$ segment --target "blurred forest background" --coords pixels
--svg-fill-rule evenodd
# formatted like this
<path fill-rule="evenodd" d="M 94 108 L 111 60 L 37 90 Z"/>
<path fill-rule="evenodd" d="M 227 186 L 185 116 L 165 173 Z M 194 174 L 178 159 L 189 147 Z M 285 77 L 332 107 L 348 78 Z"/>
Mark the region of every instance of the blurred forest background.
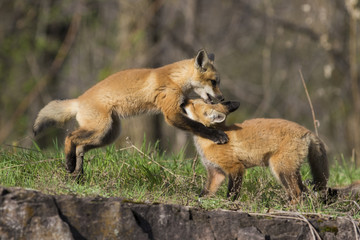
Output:
<path fill-rule="evenodd" d="M 342 155 L 360 165 L 360 94 L 359 89 L 360 35 L 359 31 L 360 7 L 358 0 L 222 0 L 167 0 L 39 0 L 35 1 L 11 0 L 1 0 L 0 8 L 0 144 L 30 146 L 33 138 L 31 128 L 37 113 L 45 104 L 54 99 L 75 98 L 97 82 L 118 71 L 129 68 L 156 67 L 194 56 L 199 49 L 204 48 L 215 54 L 215 64 L 221 75 L 221 87 L 226 99 L 240 100 L 241 106 L 229 119 L 229 123 L 256 117 L 285 118 L 299 123 L 314 131 L 312 114 L 300 76 L 300 70 L 304 77 L 319 125 L 319 135 L 326 142 L 331 160 Z M 177 151 L 187 145 L 192 148 L 191 135 L 164 124 L 163 116 L 138 117 L 122 121 L 122 133 L 117 145 L 124 145 L 125 138 L 129 136 L 135 144 L 141 144 L 145 133 L 147 141 L 155 142 L 159 138 L 161 147 L 168 152 Z M 50 130 L 37 141 L 42 147 L 53 146 L 52 137 L 58 136 L 60 142 L 67 131 L 61 130 Z"/>

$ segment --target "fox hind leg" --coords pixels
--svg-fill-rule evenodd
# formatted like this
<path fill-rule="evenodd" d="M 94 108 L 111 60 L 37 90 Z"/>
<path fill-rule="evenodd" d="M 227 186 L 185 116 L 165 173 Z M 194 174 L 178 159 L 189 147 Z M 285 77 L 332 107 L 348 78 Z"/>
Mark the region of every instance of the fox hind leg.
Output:
<path fill-rule="evenodd" d="M 306 187 L 304 186 L 302 182 L 301 177 L 299 170 L 292 172 L 279 172 L 278 174 L 280 181 L 284 187 L 292 203 L 296 203 L 300 198 L 301 194 L 306 191 Z"/>
<path fill-rule="evenodd" d="M 67 136 L 65 140 L 65 147 L 66 163 L 66 167 L 67 171 L 73 175 L 77 180 L 83 173 L 83 160 L 85 152 L 86 143 L 91 143 L 93 140 L 93 136 L 95 133 L 95 131 L 91 131 L 85 130 L 80 128 L 80 129 L 74 131 Z"/>
<path fill-rule="evenodd" d="M 76 165 L 73 175 L 78 178 L 79 177 L 83 175 L 83 162 L 85 151 L 84 152 L 84 147 L 83 145 L 81 146 L 77 146 L 76 149 Z"/>
<path fill-rule="evenodd" d="M 270 159 L 269 166 L 271 171 L 277 180 L 282 184 L 286 191 L 292 203 L 296 203 L 299 200 L 302 193 L 303 192 L 307 191 L 306 187 L 303 185 L 300 172 L 300 167 L 295 164 L 290 164 L 283 160 L 284 156 L 274 156 Z M 290 156 L 286 159 L 292 159 Z"/>
<path fill-rule="evenodd" d="M 228 187 L 227 198 L 232 199 L 230 200 L 235 201 L 239 196 L 242 184 L 244 172 L 245 172 L 245 168 L 241 165 L 240 164 L 235 167 L 233 165 L 233 168 L 231 172 L 229 172 L 229 178 Z"/>
<path fill-rule="evenodd" d="M 236 175 L 238 176 L 229 176 L 228 188 L 227 197 L 233 201 L 235 201 L 239 196 L 242 183 L 243 177 L 240 175 Z"/>
<path fill-rule="evenodd" d="M 70 133 L 66 139 L 65 143 L 66 161 L 66 165 L 68 172 L 72 173 L 73 176 L 77 178 L 83 174 L 83 163 L 84 155 L 88 150 L 110 144 L 111 143 L 116 140 L 116 139 L 120 133 L 120 120 L 118 116 L 112 113 L 111 117 L 104 117 L 102 121 L 98 121 L 98 124 L 94 127 L 85 129 L 81 127 L 81 122 L 79 122 L 80 128 Z"/>
<path fill-rule="evenodd" d="M 66 165 L 66 169 L 69 173 L 73 173 L 75 169 L 76 165 L 76 145 L 72 143 L 72 142 L 69 136 L 68 135 L 65 139 L 65 155 Z"/>

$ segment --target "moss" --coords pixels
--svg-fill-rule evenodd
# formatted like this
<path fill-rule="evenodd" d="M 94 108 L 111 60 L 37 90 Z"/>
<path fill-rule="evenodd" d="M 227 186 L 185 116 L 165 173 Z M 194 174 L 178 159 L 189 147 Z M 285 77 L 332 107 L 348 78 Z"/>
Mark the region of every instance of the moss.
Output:
<path fill-rule="evenodd" d="M 336 226 L 322 226 L 324 227 L 320 227 L 320 231 L 321 233 L 326 232 L 330 232 L 336 234 L 338 233 L 338 227 Z"/>

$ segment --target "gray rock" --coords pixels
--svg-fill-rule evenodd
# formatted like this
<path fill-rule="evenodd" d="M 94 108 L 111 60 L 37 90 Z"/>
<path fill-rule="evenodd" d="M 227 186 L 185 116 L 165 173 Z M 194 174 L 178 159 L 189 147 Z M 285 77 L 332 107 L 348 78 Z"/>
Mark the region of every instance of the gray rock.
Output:
<path fill-rule="evenodd" d="M 265 235 L 262 234 L 256 227 L 252 226 L 253 227 L 247 227 L 239 229 L 237 237 L 238 240 L 250 239 L 253 240 L 262 240 L 266 239 Z"/>
<path fill-rule="evenodd" d="M 223 210 L 209 211 L 184 206 L 164 204 L 147 204 L 131 203 L 119 198 L 81 198 L 69 195 L 65 196 L 56 196 L 46 195 L 36 191 L 17 188 L 0 188 L 0 239 L 132 239 L 245 239 L 312 239 L 309 225 L 304 221 L 280 217 L 262 216 L 254 216 L 247 213 Z M 339 217 L 335 220 L 316 217 L 308 217 L 308 220 L 318 233 L 322 239 L 355 239 L 354 227 L 349 218 Z"/>

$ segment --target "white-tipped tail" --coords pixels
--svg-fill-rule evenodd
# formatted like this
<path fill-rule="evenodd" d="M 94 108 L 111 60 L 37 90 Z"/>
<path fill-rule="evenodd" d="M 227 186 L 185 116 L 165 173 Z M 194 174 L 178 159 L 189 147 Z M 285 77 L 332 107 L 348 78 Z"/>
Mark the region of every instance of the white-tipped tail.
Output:
<path fill-rule="evenodd" d="M 67 121 L 74 117 L 78 111 L 78 108 L 76 99 L 72 99 L 68 100 L 56 100 L 52 101 L 45 106 L 38 114 L 33 127 L 33 131 L 35 136 L 39 133 L 44 129 L 50 126 L 56 125 L 61 126 Z"/>

